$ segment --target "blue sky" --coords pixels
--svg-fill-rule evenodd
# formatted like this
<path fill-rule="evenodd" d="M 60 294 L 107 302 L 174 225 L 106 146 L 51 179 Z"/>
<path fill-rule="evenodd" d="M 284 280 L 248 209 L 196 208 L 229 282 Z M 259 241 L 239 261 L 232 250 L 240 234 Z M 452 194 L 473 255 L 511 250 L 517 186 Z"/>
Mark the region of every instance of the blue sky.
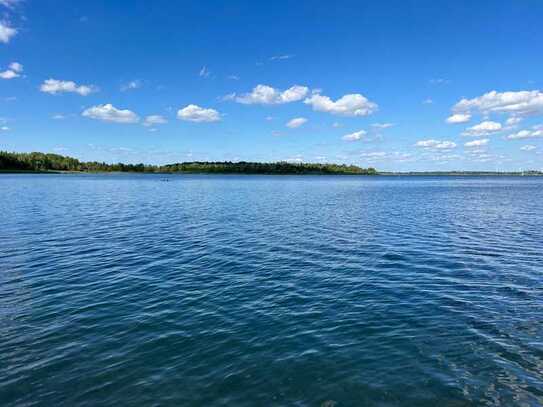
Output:
<path fill-rule="evenodd" d="M 337 2 L 293 1 L 256 2 L 252 1 L 98 1 L 0 0 L 0 149 L 14 151 L 45 151 L 74 156 L 84 160 L 160 163 L 197 160 L 225 160 L 330 162 L 349 163 L 386 170 L 422 170 L 543 169 L 543 2 L 538 0 L 508 1 L 341 1 Z"/>

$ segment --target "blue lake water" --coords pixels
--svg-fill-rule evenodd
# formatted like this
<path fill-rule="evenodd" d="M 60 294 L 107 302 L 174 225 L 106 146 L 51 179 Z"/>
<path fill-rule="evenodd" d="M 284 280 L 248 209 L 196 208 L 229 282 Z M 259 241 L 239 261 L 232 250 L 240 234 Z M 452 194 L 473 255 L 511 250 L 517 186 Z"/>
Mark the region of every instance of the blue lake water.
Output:
<path fill-rule="evenodd" d="M 534 406 L 543 404 L 543 177 L 419 177 L 139 175 L 0 175 L 0 405 L 4 406 L 374 406 Z"/>

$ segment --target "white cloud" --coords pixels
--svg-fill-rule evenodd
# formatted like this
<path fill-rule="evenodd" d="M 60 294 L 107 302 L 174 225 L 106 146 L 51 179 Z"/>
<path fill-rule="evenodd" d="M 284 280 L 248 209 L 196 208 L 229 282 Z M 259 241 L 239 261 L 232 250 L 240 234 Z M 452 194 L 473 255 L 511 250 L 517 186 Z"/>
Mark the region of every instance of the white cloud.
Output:
<path fill-rule="evenodd" d="M 77 93 L 83 96 L 87 96 L 89 94 L 97 91 L 96 87 L 92 85 L 78 85 L 72 81 L 67 81 L 52 79 L 48 79 L 43 82 L 40 87 L 40 91 L 51 94 L 64 93 L 70 92 L 71 93 Z"/>
<path fill-rule="evenodd" d="M 423 140 L 419 141 L 415 144 L 415 146 L 420 147 L 427 149 L 445 150 L 449 150 L 454 148 L 457 146 L 455 142 L 449 141 L 443 141 L 431 139 L 427 140 Z"/>
<path fill-rule="evenodd" d="M 476 110 L 483 114 L 498 113 L 510 114 L 516 116 L 524 116 L 534 114 L 543 114 L 543 92 L 536 90 L 531 91 L 503 92 L 492 91 L 478 97 L 471 99 L 462 99 L 452 107 L 454 112 L 467 112 Z"/>
<path fill-rule="evenodd" d="M 522 130 L 516 133 L 510 135 L 506 137 L 509 140 L 526 139 L 543 137 L 543 127 L 535 126 L 530 130 Z"/>
<path fill-rule="evenodd" d="M 466 123 L 467 122 L 471 119 L 471 114 L 467 113 L 458 113 L 452 115 L 446 119 L 446 122 L 450 124 Z"/>
<path fill-rule="evenodd" d="M 219 112 L 213 109 L 209 109 L 203 108 L 193 104 L 191 104 L 177 111 L 177 117 L 182 120 L 194 122 L 213 122 L 220 121 L 220 116 Z"/>
<path fill-rule="evenodd" d="M 389 128 L 394 126 L 394 124 L 392 123 L 373 123 L 371 126 L 376 128 L 383 129 Z"/>
<path fill-rule="evenodd" d="M 115 108 L 112 104 L 104 104 L 100 105 L 94 106 L 83 111 L 82 115 L 90 118 L 110 122 L 121 123 L 125 124 L 130 123 L 137 123 L 139 119 L 138 115 L 133 112 L 129 110 L 123 110 Z"/>
<path fill-rule="evenodd" d="M 332 125 L 332 127 L 337 128 L 339 128 L 343 126 L 342 123 L 338 122 L 334 122 Z"/>
<path fill-rule="evenodd" d="M 462 159 L 462 156 L 457 154 L 446 154 L 438 153 L 438 154 L 431 156 L 427 157 L 427 159 L 429 159 L 439 164 L 443 164 L 447 163 L 451 161 L 460 160 Z"/>
<path fill-rule="evenodd" d="M 23 70 L 23 65 L 17 62 L 13 62 L 9 64 L 9 69 L 6 70 L 2 72 L 0 72 L 0 78 L 5 79 L 12 79 L 20 76 L 20 72 L 21 74 Z"/>
<path fill-rule="evenodd" d="M 11 129 L 7 126 L 1 126 L 0 129 L 2 131 L 8 131 Z"/>
<path fill-rule="evenodd" d="M 210 76 L 210 72 L 207 68 L 206 66 L 203 66 L 199 72 L 199 76 L 204 78 L 208 78 Z"/>
<path fill-rule="evenodd" d="M 428 98 L 422 101 L 424 102 L 421 103 L 426 104 L 432 104 L 434 103 L 432 99 L 430 98 Z"/>
<path fill-rule="evenodd" d="M 387 156 L 387 153 L 385 152 L 368 152 L 366 153 L 361 153 L 360 156 L 364 158 L 369 158 L 374 159 L 379 158 L 383 158 Z"/>
<path fill-rule="evenodd" d="M 8 23 L 0 21 L 0 42 L 7 43 L 11 40 L 11 38 L 17 34 L 17 30 L 9 26 Z"/>
<path fill-rule="evenodd" d="M 17 62 L 13 62 L 9 64 L 9 68 L 14 71 L 19 73 L 23 71 L 23 65 Z"/>
<path fill-rule="evenodd" d="M 11 79 L 21 76 L 19 74 L 11 70 L 5 70 L 7 71 L 0 72 L 0 78 L 8 80 Z"/>
<path fill-rule="evenodd" d="M 525 151 L 532 151 L 536 149 L 536 146 L 532 145 L 525 145 L 520 148 L 520 150 Z"/>
<path fill-rule="evenodd" d="M 513 126 L 521 122 L 522 120 L 522 118 L 518 117 L 511 117 L 506 120 L 506 125 L 511 126 Z"/>
<path fill-rule="evenodd" d="M 300 117 L 299 118 L 295 118 L 290 120 L 286 125 L 287 127 L 292 128 L 297 128 L 303 125 L 308 121 L 306 118 Z"/>
<path fill-rule="evenodd" d="M 285 161 L 292 163 L 299 163 L 303 162 L 303 158 L 301 154 L 300 156 L 299 154 L 295 156 L 290 158 L 287 158 Z"/>
<path fill-rule="evenodd" d="M 501 123 L 490 121 L 484 121 L 465 130 L 462 135 L 466 136 L 470 136 L 477 137 L 489 135 L 498 132 L 503 129 Z"/>
<path fill-rule="evenodd" d="M 62 120 L 66 118 L 66 116 L 62 114 L 56 114 L 52 116 L 52 119 L 57 120 Z"/>
<path fill-rule="evenodd" d="M 366 131 L 362 130 L 342 136 L 342 140 L 347 141 L 357 141 L 363 139 L 363 138 L 366 134 Z"/>
<path fill-rule="evenodd" d="M 337 115 L 348 116 L 366 116 L 371 114 L 378 110 L 378 105 L 375 103 L 370 101 L 364 96 L 360 94 L 347 94 L 335 101 L 331 101 L 330 97 L 321 95 L 319 93 L 315 93 L 305 100 L 304 103 L 312 106 L 313 110 L 318 111 L 325 112 Z"/>
<path fill-rule="evenodd" d="M 470 148 L 480 147 L 485 146 L 489 143 L 489 139 L 478 139 L 480 140 L 475 140 L 468 142 L 465 143 L 464 146 Z"/>
<path fill-rule="evenodd" d="M 303 86 L 295 85 L 284 91 L 279 90 L 269 86 L 259 84 L 249 93 L 238 95 L 234 93 L 226 96 L 224 100 L 234 100 L 239 103 L 246 104 L 261 104 L 265 105 L 289 103 L 301 100 L 306 96 L 309 90 L 307 87 Z"/>
<path fill-rule="evenodd" d="M 137 89 L 141 87 L 143 85 L 142 84 L 141 80 L 133 80 L 121 85 L 120 90 L 124 92 L 125 91 Z"/>
<path fill-rule="evenodd" d="M 143 126 L 149 127 L 158 124 L 163 124 L 167 123 L 167 119 L 160 115 L 148 115 L 150 116 L 146 116 L 143 122 Z"/>
<path fill-rule="evenodd" d="M 228 79 L 233 80 L 238 80 L 240 79 L 239 76 L 235 75 L 231 75 L 227 76 Z"/>

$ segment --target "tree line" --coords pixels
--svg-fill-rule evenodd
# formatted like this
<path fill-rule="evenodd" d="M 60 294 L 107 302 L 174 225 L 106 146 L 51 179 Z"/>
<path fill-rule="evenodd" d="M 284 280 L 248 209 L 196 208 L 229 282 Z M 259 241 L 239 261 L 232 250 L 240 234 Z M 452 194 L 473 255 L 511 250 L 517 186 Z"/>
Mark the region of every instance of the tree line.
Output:
<path fill-rule="evenodd" d="M 58 171 L 93 172 L 125 172 L 148 173 L 228 173 L 251 174 L 341 174 L 376 175 L 377 171 L 373 168 L 362 168 L 354 165 L 334 164 L 302 163 L 280 162 L 271 163 L 251 162 L 232 162 L 228 161 L 222 162 L 186 162 L 170 164 L 160 166 L 141 164 L 125 164 L 121 163 L 111 164 L 103 162 L 82 162 L 75 158 L 54 154 L 37 152 L 27 153 L 20 153 L 0 151 L 0 171 L 21 171 L 44 172 Z"/>

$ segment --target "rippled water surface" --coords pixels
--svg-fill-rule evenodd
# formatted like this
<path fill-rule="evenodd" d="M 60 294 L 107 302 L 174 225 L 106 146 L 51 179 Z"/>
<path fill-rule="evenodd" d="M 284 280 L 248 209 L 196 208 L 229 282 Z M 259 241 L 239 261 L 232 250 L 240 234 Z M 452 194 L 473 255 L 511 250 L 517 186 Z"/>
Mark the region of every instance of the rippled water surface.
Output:
<path fill-rule="evenodd" d="M 467 406 L 474 405 L 535 406 L 543 403 L 543 178 L 439 178 L 286 176 L 26 175 L 0 175 L 0 406 L 215 406 Z"/>

